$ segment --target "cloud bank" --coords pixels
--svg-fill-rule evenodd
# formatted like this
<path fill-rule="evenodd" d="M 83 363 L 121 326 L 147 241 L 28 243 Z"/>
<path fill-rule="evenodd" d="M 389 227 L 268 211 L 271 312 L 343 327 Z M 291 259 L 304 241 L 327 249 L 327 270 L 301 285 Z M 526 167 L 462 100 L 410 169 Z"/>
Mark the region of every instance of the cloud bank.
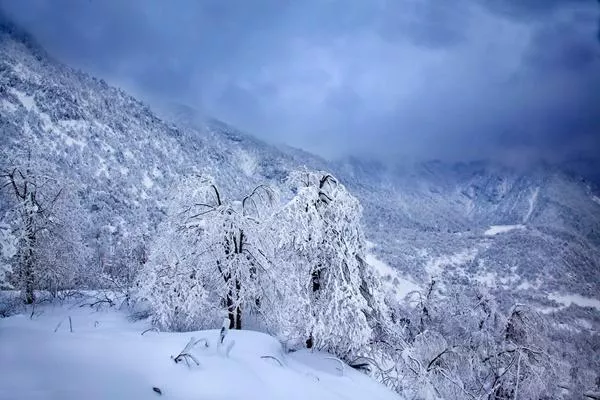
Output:
<path fill-rule="evenodd" d="M 544 159 L 555 161 L 579 157 L 600 158 L 600 5 L 595 0 L 453 0 L 363 0 L 252 1 L 138 0 L 0 0 L 0 6 L 56 57 L 146 96 L 188 104 L 268 141 L 286 143 L 332 158 L 353 154 L 390 160 L 438 158 L 452 160 L 492 158 L 513 162 Z"/>

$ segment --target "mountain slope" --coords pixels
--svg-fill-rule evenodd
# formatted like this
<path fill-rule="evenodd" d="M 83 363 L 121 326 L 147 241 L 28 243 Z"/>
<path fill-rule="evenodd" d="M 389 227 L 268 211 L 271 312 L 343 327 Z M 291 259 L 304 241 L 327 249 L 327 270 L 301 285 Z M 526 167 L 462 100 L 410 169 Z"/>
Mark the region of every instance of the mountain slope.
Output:
<path fill-rule="evenodd" d="M 364 222 L 369 240 L 377 245 L 372 250 L 403 277 L 422 284 L 433 277 L 477 282 L 501 293 L 514 293 L 547 306 L 560 306 L 546 297 L 552 293 L 575 293 L 593 298 L 600 290 L 600 195 L 594 188 L 554 166 L 542 165 L 519 170 L 487 162 L 453 164 L 438 162 L 391 166 L 353 158 L 333 163 L 299 150 L 268 145 L 219 121 L 199 115 L 192 109 L 181 107 L 162 107 L 160 118 L 145 104 L 100 80 L 56 62 L 8 22 L 1 22 L 0 37 L 0 126 L 3 137 L 2 147 L 11 155 L 32 148 L 53 167 L 58 178 L 76 183 L 81 202 L 90 213 L 95 228 L 89 237 L 110 236 L 115 243 L 124 235 L 152 230 L 165 214 L 165 202 L 179 177 L 192 171 L 206 171 L 213 175 L 229 196 L 237 197 L 260 182 L 278 187 L 290 171 L 301 166 L 329 170 L 336 174 L 360 200 L 364 208 Z"/>
<path fill-rule="evenodd" d="M 400 171 L 365 165 L 355 160 L 342 165 L 342 169 L 365 206 L 368 232 L 381 246 L 384 258 L 390 263 L 423 279 L 427 279 L 427 266 L 438 258 L 466 251 L 471 255 L 458 263 L 468 268 L 470 276 L 496 271 L 500 276 L 514 275 L 532 282 L 539 280 L 541 289 L 573 291 L 594 296 L 598 291 L 600 256 L 600 207 L 590 186 L 552 166 L 541 166 L 525 170 L 518 170 L 483 162 L 452 165 L 437 162 L 401 167 Z M 485 235 L 492 226 L 511 226 L 519 229 L 500 229 L 497 235 Z"/>
<path fill-rule="evenodd" d="M 253 171 L 264 179 L 275 178 L 274 185 L 292 169 L 302 165 L 333 171 L 360 200 L 364 208 L 364 221 L 369 240 L 377 244 L 374 251 L 406 278 L 423 283 L 436 276 L 451 280 L 469 280 L 487 285 L 502 292 L 532 297 L 529 288 L 535 287 L 539 293 L 535 300 L 545 305 L 551 305 L 545 294 L 559 292 L 595 296 L 600 288 L 600 205 L 591 185 L 555 166 L 542 164 L 523 169 L 512 168 L 488 162 L 478 162 L 451 164 L 436 161 L 411 165 L 401 164 L 394 166 L 352 158 L 332 163 L 298 150 L 267 145 L 218 121 L 207 119 L 190 108 L 160 106 L 162 117 L 188 129 L 199 137 L 210 136 L 209 144 L 229 151 L 220 151 L 230 165 L 244 164 L 243 153 L 261 167 Z M 498 234 L 485 234 L 493 230 L 498 226 Z"/>

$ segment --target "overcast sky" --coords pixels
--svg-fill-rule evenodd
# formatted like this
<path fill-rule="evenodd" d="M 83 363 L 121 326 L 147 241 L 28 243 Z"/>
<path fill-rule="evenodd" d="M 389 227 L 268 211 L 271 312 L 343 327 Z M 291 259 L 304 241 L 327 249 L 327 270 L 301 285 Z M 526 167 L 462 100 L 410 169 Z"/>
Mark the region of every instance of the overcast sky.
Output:
<path fill-rule="evenodd" d="M 351 154 L 393 159 L 404 157 L 420 159 L 469 159 L 491 157 L 512 161 L 545 158 L 554 160 L 579 155 L 600 158 L 600 6 L 598 0 L 297 0 L 293 1 L 225 0 L 0 0 L 4 12 L 31 32 L 52 55 L 69 64 L 81 68 L 149 99 L 156 98 L 188 104 L 268 141 L 291 144 L 330 158 Z"/>

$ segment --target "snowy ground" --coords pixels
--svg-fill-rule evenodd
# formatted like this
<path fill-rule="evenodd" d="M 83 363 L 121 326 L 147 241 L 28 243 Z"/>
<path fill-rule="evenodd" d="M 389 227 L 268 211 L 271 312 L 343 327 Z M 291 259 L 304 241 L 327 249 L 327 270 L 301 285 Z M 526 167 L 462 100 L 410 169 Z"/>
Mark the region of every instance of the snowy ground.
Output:
<path fill-rule="evenodd" d="M 594 308 L 600 312 L 600 300 L 594 298 L 586 297 L 576 294 L 569 294 L 549 293 L 548 298 L 555 301 L 565 307 L 567 307 L 573 304 L 582 307 Z"/>
<path fill-rule="evenodd" d="M 22 314 L 0 319 L 0 399 L 59 399 L 63 400 L 124 399 L 391 399 L 398 399 L 396 395 L 368 377 L 321 353 L 304 351 L 283 354 L 280 343 L 268 335 L 251 331 L 231 331 L 225 342 L 236 341 L 228 357 L 216 348 L 218 330 L 187 333 L 159 333 L 152 331 L 141 334 L 149 326 L 146 321 L 130 322 L 126 313 L 111 308 L 98 311 L 87 306 L 81 307 L 72 301 L 63 305 L 38 306 L 33 317 Z M 182 363 L 176 364 L 171 357 L 177 355 L 192 337 L 209 339 L 209 348 L 198 345 L 192 352 L 201 365 L 189 367 Z M 161 395 L 153 391 L 153 387 L 160 388 Z M 263 358 L 269 355 L 278 359 Z"/>
<path fill-rule="evenodd" d="M 525 226 L 521 224 L 518 224 L 514 225 L 493 225 L 487 230 L 484 233 L 485 236 L 494 236 L 501 233 L 505 233 L 516 229 L 525 229 Z"/>
<path fill-rule="evenodd" d="M 396 269 L 390 266 L 390 265 L 376 257 L 373 253 L 369 252 L 366 256 L 366 262 L 373 267 L 378 274 L 386 288 L 396 294 L 401 299 L 406 297 L 410 293 L 421 290 L 420 286 L 411 280 L 405 277 Z M 367 248 L 370 252 L 375 248 L 375 244 L 371 242 L 367 241 Z"/>
<path fill-rule="evenodd" d="M 468 263 L 474 260 L 478 253 L 478 249 L 476 247 L 464 249 L 453 254 L 444 255 L 437 257 L 430 258 L 425 266 L 425 269 L 431 279 L 442 275 L 445 269 L 452 266 L 458 267 Z"/>

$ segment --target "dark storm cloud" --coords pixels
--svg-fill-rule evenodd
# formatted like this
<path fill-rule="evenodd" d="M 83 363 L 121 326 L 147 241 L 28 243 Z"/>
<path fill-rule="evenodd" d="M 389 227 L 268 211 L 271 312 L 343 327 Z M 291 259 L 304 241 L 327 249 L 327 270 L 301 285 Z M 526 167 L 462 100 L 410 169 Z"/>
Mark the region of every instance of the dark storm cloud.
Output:
<path fill-rule="evenodd" d="M 600 143 L 600 43 L 598 35 L 600 8 L 595 0 L 472 0 L 286 1 L 102 0 L 0 0 L 0 5 L 56 56 L 148 97 L 183 102 L 217 116 L 265 139 L 288 143 L 329 156 L 361 154 L 391 159 L 399 157 L 461 159 L 491 157 L 507 160 L 548 158 L 554 160 L 580 155 L 598 158 Z"/>

